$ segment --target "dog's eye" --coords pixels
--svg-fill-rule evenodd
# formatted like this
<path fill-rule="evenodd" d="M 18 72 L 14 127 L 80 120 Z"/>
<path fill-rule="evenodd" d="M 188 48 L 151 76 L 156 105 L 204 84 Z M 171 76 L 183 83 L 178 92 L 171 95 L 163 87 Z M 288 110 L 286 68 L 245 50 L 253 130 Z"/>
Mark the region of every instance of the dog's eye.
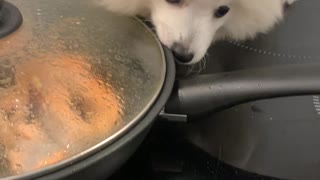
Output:
<path fill-rule="evenodd" d="M 216 18 L 220 18 L 224 16 L 229 12 L 230 8 L 227 6 L 220 6 L 215 12 L 214 14 Z"/>
<path fill-rule="evenodd" d="M 171 4 L 178 4 L 182 3 L 182 0 L 167 0 L 165 1 Z"/>

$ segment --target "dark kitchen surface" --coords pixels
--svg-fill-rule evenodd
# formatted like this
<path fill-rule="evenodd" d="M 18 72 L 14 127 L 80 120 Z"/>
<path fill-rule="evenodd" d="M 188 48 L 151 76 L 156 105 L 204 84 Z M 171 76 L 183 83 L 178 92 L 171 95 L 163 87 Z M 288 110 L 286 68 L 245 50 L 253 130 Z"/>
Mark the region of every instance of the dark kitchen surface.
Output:
<path fill-rule="evenodd" d="M 117 174 L 110 179 L 111 180 L 166 180 L 225 180 L 257 180 L 278 180 L 278 179 L 247 172 L 225 164 L 197 147 L 189 143 L 177 129 L 177 125 L 173 123 L 159 122 L 155 127 L 145 142 L 135 155 L 130 160 L 123 168 L 119 170 Z"/>
<path fill-rule="evenodd" d="M 320 179 L 320 98 L 317 94 L 313 96 L 296 97 L 272 99 L 244 104 L 215 114 L 193 118 L 189 123 L 178 123 L 157 121 L 149 136 L 143 145 L 130 160 L 111 180 L 121 179 L 148 180 L 152 179 L 167 180 L 200 180 L 204 179 L 217 180 L 264 180 L 281 178 L 286 179 L 301 179 L 316 180 Z M 285 23 L 280 25 L 268 35 L 261 35 L 257 40 L 250 42 L 221 42 L 210 49 L 207 64 L 202 73 L 212 73 L 250 68 L 291 64 L 312 63 L 320 61 L 320 24 L 314 17 L 320 17 L 320 0 L 301 0 L 288 10 Z M 200 68 L 196 67 L 191 70 L 195 72 Z M 183 72 L 187 69 L 182 68 Z"/>

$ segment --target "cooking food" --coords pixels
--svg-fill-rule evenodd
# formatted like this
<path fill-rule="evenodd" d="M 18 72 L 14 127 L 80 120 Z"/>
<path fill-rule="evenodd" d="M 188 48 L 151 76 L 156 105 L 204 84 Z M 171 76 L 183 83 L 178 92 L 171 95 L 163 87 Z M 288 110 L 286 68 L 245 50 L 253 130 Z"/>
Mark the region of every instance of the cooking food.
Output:
<path fill-rule="evenodd" d="M 146 117 L 150 108 L 154 106 L 161 92 L 167 72 L 164 52 L 154 34 L 135 18 L 118 16 L 107 11 L 104 7 L 98 6 L 93 1 L 83 0 L 10 0 L 6 1 L 0 0 L 0 23 L 0 154 L 0 178 L 21 179 L 36 179 L 41 176 L 45 179 L 59 179 L 63 177 L 46 177 L 60 170 L 66 172 L 63 176 L 75 176 L 79 170 L 89 170 L 96 163 L 107 163 L 98 166 L 108 173 L 114 171 L 108 168 L 116 169 L 130 154 L 120 157 L 111 155 L 111 160 L 103 161 L 100 157 L 90 162 L 91 158 L 110 149 L 120 143 L 127 146 L 123 139 L 134 129 L 140 126 L 141 118 Z M 88 172 L 82 174 L 79 178 L 101 174 L 94 169 L 94 173 Z M 133 144 L 123 148 L 124 151 L 133 152 L 137 144 Z M 85 165 L 74 166 L 85 161 Z M 161 110 L 155 110 L 156 115 Z"/>
<path fill-rule="evenodd" d="M 5 173 L 17 174 L 43 167 L 62 160 L 66 157 L 75 154 L 100 142 L 105 138 L 119 120 L 121 113 L 121 104 L 115 94 L 116 94 L 110 85 L 101 80 L 99 76 L 91 72 L 91 65 L 80 56 L 66 55 L 48 55 L 42 59 L 33 59 L 13 65 L 4 61 L 0 63 L 0 125 L 1 129 L 0 134 L 0 176 L 5 176 L 9 174 L 2 174 Z M 6 79 L 1 79 L 1 73 L 5 74 Z"/>

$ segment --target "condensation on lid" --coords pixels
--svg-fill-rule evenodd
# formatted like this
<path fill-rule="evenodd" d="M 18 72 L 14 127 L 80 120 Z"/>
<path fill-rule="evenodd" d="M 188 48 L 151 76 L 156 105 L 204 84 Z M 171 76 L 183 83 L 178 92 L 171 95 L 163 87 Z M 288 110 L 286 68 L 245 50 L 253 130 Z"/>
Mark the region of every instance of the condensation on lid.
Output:
<path fill-rule="evenodd" d="M 24 20 L 20 29 L 9 36 L 0 40 L 0 156 L 0 177 L 4 177 L 32 172 L 41 168 L 76 157 L 100 145 L 107 144 L 111 136 L 123 129 L 127 128 L 141 117 L 152 105 L 160 91 L 164 80 L 165 72 L 165 65 L 163 59 L 163 53 L 158 42 L 150 32 L 139 22 L 132 18 L 115 16 L 104 9 L 86 0 L 9 0 L 19 8 L 23 16 Z"/>

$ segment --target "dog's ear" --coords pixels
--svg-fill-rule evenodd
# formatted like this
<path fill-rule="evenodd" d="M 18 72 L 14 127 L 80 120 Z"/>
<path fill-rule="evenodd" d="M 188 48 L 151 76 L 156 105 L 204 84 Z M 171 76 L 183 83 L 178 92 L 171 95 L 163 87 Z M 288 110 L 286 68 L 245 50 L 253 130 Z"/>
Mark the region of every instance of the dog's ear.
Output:
<path fill-rule="evenodd" d="M 147 8 L 146 5 L 145 0 L 95 0 L 99 3 L 98 4 L 103 6 L 108 10 L 115 13 L 123 15 L 127 15 L 134 16 L 139 15 L 143 16 L 146 12 Z"/>

